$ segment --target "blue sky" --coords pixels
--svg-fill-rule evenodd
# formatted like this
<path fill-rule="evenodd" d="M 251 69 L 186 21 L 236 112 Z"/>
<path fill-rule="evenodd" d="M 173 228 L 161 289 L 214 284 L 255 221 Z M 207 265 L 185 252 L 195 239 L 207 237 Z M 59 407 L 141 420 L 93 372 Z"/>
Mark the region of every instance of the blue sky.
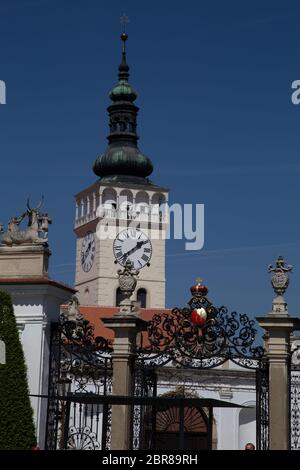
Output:
<path fill-rule="evenodd" d="M 176 2 L 170 0 L 162 2 L 79 0 L 0 0 L 0 78 L 7 84 L 7 104 L 0 106 L 1 205 L 0 218 L 5 224 L 10 216 L 23 212 L 28 193 L 34 203 L 45 194 L 45 208 L 53 217 L 50 235 L 52 252 L 51 276 L 71 284 L 74 278 L 75 240 L 73 232 L 74 194 L 96 181 L 92 168 L 93 159 L 106 148 L 108 93 L 116 81 L 117 69 L 120 60 L 119 19 L 124 10 L 129 17 L 128 61 L 131 67 L 131 83 L 138 90 L 140 148 L 151 158 L 156 168 L 151 178 L 158 184 L 169 187 L 171 203 L 205 203 L 205 246 L 201 252 L 184 252 L 184 241 L 169 241 L 167 249 L 167 306 L 183 305 L 189 297 L 189 288 L 198 276 L 202 277 L 210 289 L 210 297 L 217 305 L 224 304 L 234 309 L 256 315 L 269 311 L 273 296 L 266 268 L 280 253 L 295 267 L 288 295 L 290 313 L 298 314 L 298 286 L 300 281 L 299 154 L 299 133 L 300 107 L 291 103 L 291 82 L 300 78 L 299 20 L 300 6 L 298 1 L 261 1 L 216 0 Z"/>

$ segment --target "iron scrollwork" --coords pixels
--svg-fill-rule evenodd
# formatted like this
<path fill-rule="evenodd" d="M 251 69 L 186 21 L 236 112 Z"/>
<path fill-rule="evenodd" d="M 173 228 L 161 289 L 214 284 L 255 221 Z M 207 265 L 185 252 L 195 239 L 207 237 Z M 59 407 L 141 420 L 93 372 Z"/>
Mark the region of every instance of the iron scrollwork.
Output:
<path fill-rule="evenodd" d="M 101 447 L 106 449 L 109 444 L 110 428 L 110 407 L 103 408 L 99 405 L 94 406 L 88 403 L 84 406 L 76 403 L 76 394 L 98 394 L 107 395 L 112 393 L 112 365 L 111 358 L 112 346 L 110 341 L 102 337 L 94 337 L 94 328 L 87 320 L 78 316 L 71 319 L 62 316 L 60 323 L 53 324 L 51 346 L 51 357 L 50 364 L 47 433 L 46 449 L 66 448 L 99 449 L 101 440 Z M 73 403 L 72 413 L 68 412 L 71 403 Z M 102 421 L 99 419 L 102 414 Z"/>
<path fill-rule="evenodd" d="M 245 367 L 256 368 L 264 353 L 264 348 L 254 345 L 256 334 L 255 321 L 251 319 L 245 314 L 239 314 L 235 312 L 229 313 L 226 307 L 217 308 L 207 299 L 206 295 L 195 293 L 189 302 L 187 307 L 181 309 L 175 308 L 169 313 L 156 314 L 148 324 L 147 334 L 143 338 L 144 344 L 137 349 L 138 361 L 150 366 L 161 366 L 173 361 L 174 365 L 192 368 L 213 368 L 229 359 Z M 192 320 L 193 311 L 204 308 L 206 320 L 203 325 L 195 324 Z"/>

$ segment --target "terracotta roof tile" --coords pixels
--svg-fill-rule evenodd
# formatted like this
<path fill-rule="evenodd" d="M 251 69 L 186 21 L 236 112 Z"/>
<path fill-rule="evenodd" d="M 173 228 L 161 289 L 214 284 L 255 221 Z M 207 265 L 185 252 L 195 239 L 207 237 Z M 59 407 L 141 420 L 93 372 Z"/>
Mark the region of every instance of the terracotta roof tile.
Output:
<path fill-rule="evenodd" d="M 101 317 L 110 317 L 118 312 L 118 307 L 84 306 L 80 305 L 80 311 L 84 316 L 94 327 L 94 332 L 95 336 L 101 336 L 107 339 L 113 339 L 114 337 L 113 331 L 104 326 L 103 322 L 101 321 Z M 140 317 L 144 320 L 148 321 L 152 319 L 153 315 L 161 313 L 170 313 L 171 309 L 151 309 L 146 308 L 140 310 Z"/>

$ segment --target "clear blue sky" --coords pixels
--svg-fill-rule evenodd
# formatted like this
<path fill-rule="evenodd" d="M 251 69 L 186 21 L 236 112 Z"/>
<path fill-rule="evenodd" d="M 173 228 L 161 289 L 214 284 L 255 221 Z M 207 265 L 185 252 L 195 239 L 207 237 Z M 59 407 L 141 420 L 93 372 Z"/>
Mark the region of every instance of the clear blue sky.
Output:
<path fill-rule="evenodd" d="M 93 159 L 106 148 L 108 92 L 115 83 L 120 56 L 119 17 L 125 11 L 129 18 L 128 60 L 131 67 L 131 82 L 138 91 L 140 148 L 155 162 L 154 182 L 171 188 L 171 202 L 205 204 L 205 248 L 197 253 L 185 252 L 183 241 L 170 241 L 167 250 L 167 302 L 169 306 L 183 305 L 189 296 L 189 288 L 197 276 L 202 277 L 210 289 L 210 296 L 215 302 L 254 315 L 265 313 L 270 309 L 272 298 L 266 267 L 281 253 L 295 267 L 288 296 L 291 314 L 300 311 L 298 288 L 300 282 L 299 153 L 300 107 L 291 104 L 291 82 L 300 78 L 300 31 L 299 26 L 300 4 L 297 0 L 281 1 L 212 0 L 179 2 L 169 0 L 162 2 L 79 0 L 0 0 L 0 78 L 7 84 L 7 104 L 0 107 L 1 203 L 0 220 L 6 223 L 11 215 L 23 212 L 28 193 L 34 202 L 45 194 L 45 208 L 53 217 L 50 235 L 52 252 L 51 276 L 72 284 L 74 275 L 75 247 L 73 230 L 74 194 L 96 181 L 92 168 Z"/>

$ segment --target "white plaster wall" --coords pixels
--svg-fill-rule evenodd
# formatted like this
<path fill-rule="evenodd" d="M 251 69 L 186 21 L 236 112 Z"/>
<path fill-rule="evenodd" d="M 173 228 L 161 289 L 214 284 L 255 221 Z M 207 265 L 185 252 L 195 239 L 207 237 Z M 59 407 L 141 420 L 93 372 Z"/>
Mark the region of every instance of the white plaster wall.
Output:
<path fill-rule="evenodd" d="M 27 373 L 29 389 L 31 395 L 48 395 L 49 358 L 50 332 L 50 323 L 59 319 L 60 305 L 68 300 L 71 294 L 63 288 L 47 285 L 26 285 L 20 286 L 14 285 L 10 285 L 5 288 L 12 296 L 14 311 L 20 335 L 27 367 Z M 40 448 L 44 448 L 45 438 L 45 432 L 47 409 L 47 399 L 39 397 L 30 397 L 34 415 L 38 444 Z"/>
<path fill-rule="evenodd" d="M 239 415 L 239 448 L 240 450 L 244 449 L 246 444 L 250 442 L 256 445 L 256 410 L 254 406 L 250 408 L 240 410 Z M 255 405 L 256 403 L 250 402 L 251 405 Z"/>

